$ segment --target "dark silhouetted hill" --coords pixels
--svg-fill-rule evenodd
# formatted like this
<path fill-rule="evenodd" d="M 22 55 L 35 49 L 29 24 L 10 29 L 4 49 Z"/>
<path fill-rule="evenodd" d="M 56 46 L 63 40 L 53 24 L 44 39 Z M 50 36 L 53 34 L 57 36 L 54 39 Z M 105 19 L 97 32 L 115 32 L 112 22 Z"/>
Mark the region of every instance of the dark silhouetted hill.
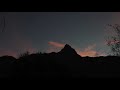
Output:
<path fill-rule="evenodd" d="M 79 55 L 77 53 L 70 45 L 66 44 L 62 50 L 60 51 L 56 53 L 57 52 L 45 53 L 36 53 L 30 54 L 27 52 L 23 54 L 17 59 L 11 56 L 4 56 L 0 57 L 0 78 L 13 78 L 17 79 L 28 78 L 74 78 L 93 77 L 120 77 L 120 57 L 113 56 L 109 56 L 103 57 L 105 56 L 95 57 L 82 57 Z"/>
<path fill-rule="evenodd" d="M 9 78 L 14 77 L 14 74 L 16 70 L 15 71 L 16 67 L 15 64 L 17 60 L 15 60 L 17 59 L 11 56 L 3 56 L 1 57 L 0 58 L 0 78 Z"/>
<path fill-rule="evenodd" d="M 63 49 L 59 52 L 57 53 L 65 56 L 70 56 L 68 57 L 74 56 L 78 56 L 77 52 L 73 49 L 70 45 L 66 44 Z"/>

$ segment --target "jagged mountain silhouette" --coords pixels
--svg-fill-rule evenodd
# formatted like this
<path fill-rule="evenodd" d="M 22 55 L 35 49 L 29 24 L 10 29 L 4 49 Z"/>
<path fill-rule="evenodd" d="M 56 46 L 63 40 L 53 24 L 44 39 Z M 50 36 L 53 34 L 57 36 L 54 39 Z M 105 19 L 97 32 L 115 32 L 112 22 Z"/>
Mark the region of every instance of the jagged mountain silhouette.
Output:
<path fill-rule="evenodd" d="M 66 44 L 63 49 L 60 49 L 62 50 L 57 53 L 68 56 L 74 56 L 72 55 L 77 56 L 78 56 L 77 51 L 76 53 L 75 49 L 73 49 L 70 45 Z"/>
<path fill-rule="evenodd" d="M 78 78 L 83 77 L 87 77 L 92 75 L 93 77 L 96 76 L 101 77 L 101 75 L 106 76 L 112 76 L 117 77 L 116 76 L 120 77 L 120 69 L 119 71 L 120 65 L 120 57 L 113 56 L 109 57 L 110 56 L 104 57 L 82 57 L 79 55 L 77 53 L 70 45 L 66 44 L 59 52 L 43 53 L 24 54 L 18 58 L 17 59 L 11 56 L 4 56 L 0 57 L 0 78 L 21 78 L 19 79 L 26 78 L 42 78 L 67 77 L 65 78 L 72 77 Z"/>

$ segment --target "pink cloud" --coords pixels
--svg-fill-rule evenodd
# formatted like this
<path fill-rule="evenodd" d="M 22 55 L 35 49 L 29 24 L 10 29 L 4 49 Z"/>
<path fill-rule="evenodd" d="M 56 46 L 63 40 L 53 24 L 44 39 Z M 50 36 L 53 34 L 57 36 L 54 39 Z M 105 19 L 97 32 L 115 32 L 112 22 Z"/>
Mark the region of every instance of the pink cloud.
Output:
<path fill-rule="evenodd" d="M 85 57 L 83 56 L 88 56 L 93 57 L 97 56 L 97 52 L 92 50 L 90 51 L 77 51 L 77 52 L 79 55 Z"/>
<path fill-rule="evenodd" d="M 60 43 L 51 41 L 49 41 L 48 44 L 54 46 L 54 47 L 63 48 L 65 44 Z"/>
<path fill-rule="evenodd" d="M 95 50 L 96 44 L 92 45 L 90 45 L 82 50 L 78 49 L 76 49 L 77 53 L 83 57 L 86 56 L 94 57 L 99 56 L 105 56 L 106 54 L 102 52 L 99 51 L 99 52 Z"/>
<path fill-rule="evenodd" d="M 57 42 L 49 41 L 48 44 L 49 46 L 47 50 L 45 51 L 48 53 L 53 52 L 57 52 L 61 50 L 64 46 L 65 44 Z"/>
<path fill-rule="evenodd" d="M 93 49 L 96 47 L 95 43 L 94 45 L 90 45 L 82 50 L 78 49 L 76 49 L 77 53 L 82 56 L 84 57 L 85 56 L 89 56 L 93 57 L 97 56 L 97 52 Z"/>
<path fill-rule="evenodd" d="M 82 50 L 77 48 L 78 49 L 75 49 L 78 54 L 84 57 L 85 56 L 95 57 L 98 56 L 105 56 L 106 54 L 102 52 L 99 51 L 99 52 L 95 50 L 96 46 L 96 44 L 92 44 L 94 45 L 89 45 L 89 46 L 83 49 Z M 47 43 L 52 46 L 48 46 L 50 47 L 47 49 L 48 54 L 50 52 L 57 52 L 61 50 L 64 46 L 65 44 L 60 43 L 56 42 L 51 42 L 51 41 Z"/>

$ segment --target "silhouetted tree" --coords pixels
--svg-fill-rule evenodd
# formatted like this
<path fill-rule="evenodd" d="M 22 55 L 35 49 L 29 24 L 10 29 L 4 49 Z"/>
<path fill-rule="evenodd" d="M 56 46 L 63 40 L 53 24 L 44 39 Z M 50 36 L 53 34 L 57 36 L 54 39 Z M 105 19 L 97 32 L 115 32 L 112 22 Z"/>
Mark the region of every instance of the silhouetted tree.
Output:
<path fill-rule="evenodd" d="M 107 44 L 110 48 L 111 49 L 111 53 L 116 56 L 120 56 L 120 25 L 116 24 L 114 25 L 107 25 L 111 28 L 110 29 L 108 29 L 112 31 L 108 31 L 112 34 L 108 36 L 106 40 Z"/>
<path fill-rule="evenodd" d="M 19 58 L 21 58 L 25 57 L 29 55 L 29 52 L 27 51 L 19 55 Z"/>

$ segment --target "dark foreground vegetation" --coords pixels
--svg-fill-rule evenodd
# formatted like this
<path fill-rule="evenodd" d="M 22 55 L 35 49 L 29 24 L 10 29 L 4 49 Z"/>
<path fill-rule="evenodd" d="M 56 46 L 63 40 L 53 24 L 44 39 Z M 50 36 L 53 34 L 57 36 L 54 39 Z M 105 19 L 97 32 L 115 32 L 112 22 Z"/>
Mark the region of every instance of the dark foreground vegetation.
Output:
<path fill-rule="evenodd" d="M 26 53 L 21 56 L 17 59 L 11 56 L 4 56 L 0 57 L 0 78 L 12 78 L 17 79 L 26 78 L 30 79 L 39 78 L 77 78 L 89 78 L 94 77 L 92 78 L 99 77 L 106 77 L 104 78 L 111 77 L 120 77 L 120 57 L 113 56 L 99 57 L 82 57 L 77 54 L 75 50 L 68 45 L 66 44 L 65 46 L 60 52 L 56 53 L 55 52 L 49 53 L 40 53 L 28 54 Z"/>

